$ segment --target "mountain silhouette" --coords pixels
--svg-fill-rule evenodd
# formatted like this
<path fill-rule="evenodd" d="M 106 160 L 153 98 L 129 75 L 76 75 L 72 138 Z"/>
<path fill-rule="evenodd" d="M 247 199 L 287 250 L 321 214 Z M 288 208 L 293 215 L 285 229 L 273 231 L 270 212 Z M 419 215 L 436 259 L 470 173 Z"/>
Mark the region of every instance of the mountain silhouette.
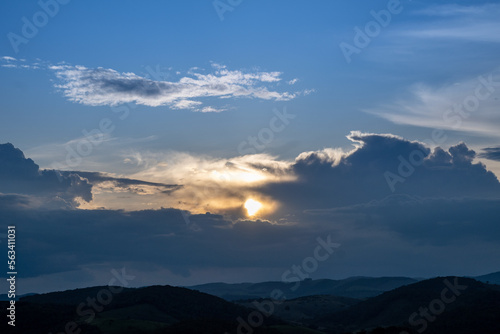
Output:
<path fill-rule="evenodd" d="M 298 282 L 290 283 L 280 282 L 244 283 L 233 284 L 219 283 L 213 283 L 188 287 L 188 288 L 215 295 L 230 301 L 249 299 L 269 298 L 269 293 L 275 289 L 279 289 L 285 293 L 287 299 L 290 299 L 314 295 L 330 295 L 353 298 L 365 298 L 372 297 L 401 286 L 417 282 L 417 279 L 402 277 L 382 277 L 378 278 L 366 277 L 352 277 L 341 280 L 322 279 L 314 280 L 308 279 Z"/>
<path fill-rule="evenodd" d="M 496 285 L 489 285 L 469 278 L 459 277 L 438 277 L 398 288 L 361 302 L 345 310 L 316 318 L 312 321 L 321 328 L 327 329 L 329 333 L 348 333 L 380 327 L 400 326 L 406 328 L 407 333 L 441 334 L 445 333 L 464 334 L 476 333 L 489 334 L 500 334 L 500 287 Z"/>

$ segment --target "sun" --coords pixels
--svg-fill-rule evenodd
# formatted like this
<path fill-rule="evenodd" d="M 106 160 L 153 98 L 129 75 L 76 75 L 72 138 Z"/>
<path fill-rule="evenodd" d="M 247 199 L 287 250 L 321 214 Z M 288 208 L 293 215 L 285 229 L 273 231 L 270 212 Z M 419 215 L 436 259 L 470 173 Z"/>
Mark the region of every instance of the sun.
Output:
<path fill-rule="evenodd" d="M 252 199 L 248 199 L 245 203 L 244 206 L 247 211 L 248 215 L 251 216 L 255 215 L 261 208 L 262 207 L 262 203 Z"/>

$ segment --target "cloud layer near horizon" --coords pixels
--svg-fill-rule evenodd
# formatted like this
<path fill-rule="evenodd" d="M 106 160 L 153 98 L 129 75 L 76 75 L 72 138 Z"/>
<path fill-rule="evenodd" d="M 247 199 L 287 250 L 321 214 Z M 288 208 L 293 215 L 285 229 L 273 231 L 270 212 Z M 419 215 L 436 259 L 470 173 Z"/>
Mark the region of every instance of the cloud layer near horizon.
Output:
<path fill-rule="evenodd" d="M 499 252 L 500 183 L 481 163 L 474 163 L 475 153 L 462 142 L 446 150 L 439 148 L 432 150 L 422 143 L 387 134 L 352 133 L 347 137 L 356 145 L 353 150 L 328 149 L 300 154 L 294 161 L 280 161 L 275 158 L 250 156 L 218 161 L 197 161 L 198 172 L 182 158 L 178 165 L 166 164 L 159 160 L 148 162 L 144 170 L 129 178 L 86 172 L 64 172 L 63 177 L 74 175 L 86 186 L 86 196 L 93 195 L 91 203 L 96 201 L 95 189 L 106 190 L 118 200 L 133 193 L 143 197 L 158 196 L 164 203 L 171 203 L 172 209 L 144 210 L 76 209 L 69 207 L 51 209 L 30 205 L 33 194 L 40 196 L 37 182 L 30 181 L 43 176 L 45 171 L 34 170 L 34 161 L 25 158 L 19 150 L 7 145 L 9 154 L 0 155 L 2 165 L 12 167 L 2 169 L 3 180 L 16 178 L 32 187 L 14 189 L 8 194 L 0 195 L 0 210 L 6 222 L 14 222 L 23 238 L 20 255 L 36 257 L 35 261 L 21 265 L 28 286 L 48 285 L 55 279 L 63 286 L 70 287 L 98 284 L 110 269 L 126 266 L 134 275 L 143 277 L 136 284 L 193 284 L 223 279 L 221 273 L 229 274 L 235 280 L 257 280 L 273 275 L 278 281 L 283 270 L 311 255 L 319 237 L 326 238 L 329 234 L 333 241 L 342 244 L 342 251 L 314 273 L 313 277 L 338 277 L 356 275 L 397 275 L 478 274 L 494 270 L 496 264 L 490 260 Z M 214 196 L 214 192 L 201 193 L 202 188 L 210 183 L 213 172 L 232 172 L 232 177 L 218 184 L 221 203 L 240 202 L 250 195 L 262 200 L 268 199 L 276 202 L 276 208 L 259 219 L 248 219 L 231 204 L 217 209 L 218 214 L 199 214 L 178 209 L 194 193 L 199 192 L 195 200 L 203 206 L 203 201 Z M 402 159 L 410 160 L 415 151 L 423 160 L 391 191 L 385 176 L 387 170 L 397 174 Z M 261 171 L 263 178 L 248 180 L 235 176 L 244 171 L 250 175 Z M 176 176 L 183 179 L 182 188 L 166 181 Z M 141 175 L 155 178 L 157 182 L 141 181 Z M 435 258 L 433 267 L 426 266 L 429 255 Z M 147 196 L 137 188 L 153 188 Z M 69 182 L 64 190 L 71 194 L 75 193 Z M 189 177 L 202 170 L 206 171 L 195 179 Z M 55 187 L 47 180 L 48 189 Z M 47 197 L 56 197 L 52 191 Z"/>
<path fill-rule="evenodd" d="M 3 207 L 4 198 L 0 196 L 0 207 L 6 220 L 15 223 L 22 240 L 17 249 L 20 258 L 30 258 L 29 262 L 21 261 L 18 269 L 23 272 L 22 285 L 26 292 L 105 284 L 109 279 L 109 270 L 125 267 L 129 273 L 139 278 L 131 283 L 135 286 L 157 284 L 171 284 L 186 285 L 219 281 L 237 281 L 280 280 L 282 273 L 293 265 L 301 265 L 304 259 L 313 255 L 318 237 L 342 244 L 341 248 L 312 274 L 313 278 L 361 275 L 386 276 L 394 275 L 421 276 L 447 274 L 468 275 L 492 272 L 498 269 L 495 259 L 499 251 L 500 230 L 497 219 L 500 214 L 500 200 L 470 200 L 423 199 L 409 196 L 394 195 L 384 200 L 367 204 L 293 215 L 295 224 L 275 224 L 269 221 L 231 220 L 212 214 L 190 215 L 174 209 L 148 210 L 128 212 L 112 210 L 58 210 L 44 211 Z M 428 257 L 433 257 L 433 264 L 429 265 Z"/>

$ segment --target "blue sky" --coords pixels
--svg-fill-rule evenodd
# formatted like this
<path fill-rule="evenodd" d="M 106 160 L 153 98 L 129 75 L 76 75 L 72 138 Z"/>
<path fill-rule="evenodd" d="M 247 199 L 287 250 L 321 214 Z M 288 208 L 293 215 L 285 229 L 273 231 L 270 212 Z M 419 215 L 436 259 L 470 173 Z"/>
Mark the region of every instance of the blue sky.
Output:
<path fill-rule="evenodd" d="M 474 25 L 475 16 L 460 18 L 425 15 L 425 10 L 436 4 L 421 2 L 401 2 L 402 9 L 359 55 L 353 55 L 352 63 L 347 64 L 339 47 L 340 42 L 352 43 L 355 26 L 362 27 L 371 20 L 370 10 L 380 11 L 387 7 L 387 2 L 364 1 L 355 4 L 320 2 L 310 6 L 300 2 L 248 3 L 244 1 L 232 11 L 226 11 L 222 22 L 210 1 L 186 2 L 181 3 L 151 3 L 146 6 L 134 2 L 116 3 L 69 2 L 26 44 L 19 44 L 19 53 L 15 53 L 7 37 L 0 42 L 5 55 L 35 62 L 37 58 L 52 64 L 64 63 L 92 68 L 101 67 L 144 76 L 158 69 L 171 80 L 195 67 L 211 70 L 211 62 L 227 66 L 229 70 L 282 72 L 282 82 L 297 78 L 298 82 L 289 91 L 314 90 L 313 94 L 288 101 L 250 101 L 246 99 L 214 101 L 217 106 L 230 108 L 227 112 L 215 115 L 192 114 L 183 110 L 174 111 L 166 106 L 151 109 L 141 105 L 127 122 L 121 122 L 114 136 L 139 138 L 157 135 L 162 147 L 201 152 L 213 152 L 227 156 L 235 155 L 233 143 L 260 129 L 266 122 L 273 108 L 286 106 L 301 119 L 280 135 L 276 143 L 269 145 L 269 152 L 291 158 L 303 151 L 332 146 L 348 146 L 345 136 L 352 130 L 395 133 L 413 139 L 421 139 L 428 134 L 428 130 L 393 124 L 362 110 L 392 103 L 408 94 L 416 83 L 434 88 L 472 79 L 496 69 L 497 42 L 456 38 L 408 37 L 414 29 L 434 29 L 440 22 L 466 20 Z M 2 90 L 6 97 L 2 124 L 9 125 L 2 132 L 4 141 L 12 140 L 25 150 L 36 149 L 32 138 L 36 137 L 36 144 L 68 141 L 78 136 L 84 127 L 93 127 L 109 110 L 109 106 L 89 107 L 69 102 L 56 92 L 50 80 L 55 80 L 53 73 L 45 71 L 23 71 L 2 69 Z M 35 2 L 28 4 L 8 4 L 8 8 L 2 8 L 2 29 L 5 35 L 10 32 L 21 34 L 22 17 L 30 18 L 42 8 Z M 30 119 L 39 129 L 31 137 L 17 132 L 20 127 L 30 126 Z M 182 138 L 182 130 L 198 133 L 192 139 Z M 473 138 L 479 144 L 493 141 L 483 138 Z M 477 2 L 461 2 L 462 6 L 473 5 L 481 7 Z M 453 134 L 456 141 L 464 138 L 464 134 Z M 14 82 L 23 82 L 23 91 L 15 86 Z M 289 143 L 285 152 L 279 145 Z M 199 145 L 200 137 L 205 137 L 204 145 Z"/>
<path fill-rule="evenodd" d="M 11 143 L 39 166 L 42 180 L 24 193 L 7 181 L 0 190 L 4 196 L 22 196 L 31 210 L 56 210 L 48 221 L 56 225 L 62 209 L 78 215 L 104 208 L 119 222 L 120 210 L 184 210 L 193 216 L 211 211 L 233 227 L 250 220 L 272 225 L 270 235 L 280 235 L 278 226 L 298 226 L 298 231 L 329 231 L 327 217 L 347 216 L 356 206 L 378 200 L 389 215 L 388 197 L 409 196 L 425 208 L 422 198 L 439 198 L 451 206 L 470 197 L 470 213 L 475 212 L 480 197 L 489 203 L 498 199 L 499 156 L 500 46 L 500 2 L 466 1 L 246 1 L 73 1 L 1 2 L 0 7 L 0 143 Z M 397 272 L 394 263 L 409 261 L 395 258 L 386 269 L 393 274 L 417 275 L 452 274 L 460 268 L 462 274 L 482 274 L 499 267 L 494 261 L 447 267 L 443 274 L 435 269 L 453 257 L 454 245 L 446 249 L 433 267 L 418 272 L 409 265 Z M 156 263 L 159 272 L 141 283 L 157 283 L 160 273 L 170 270 L 170 278 L 175 284 L 199 283 L 216 279 L 222 262 L 201 268 L 194 264 L 177 271 L 161 260 Z M 386 172 L 398 176 L 399 155 L 407 158 L 416 150 L 425 154 L 426 161 L 407 177 L 391 179 Z M 371 269 L 364 272 L 362 253 L 337 273 L 326 270 L 319 276 L 383 275 L 382 270 Z M 45 169 L 80 172 L 78 182 L 67 173 L 62 175 L 69 184 L 48 186 L 49 192 L 40 192 L 41 184 L 50 184 L 55 176 L 41 172 Z M 113 264 L 113 255 L 88 260 L 90 278 L 81 285 L 97 282 L 103 263 Z M 258 217 L 246 217 L 243 204 L 250 196 L 264 203 Z M 278 259 L 258 270 L 253 279 L 274 279 L 266 270 L 280 272 Z M 31 165 L 5 146 L 4 159 L 13 159 L 11 164 Z M 415 230 L 413 243 L 435 245 Z M 346 240 L 354 246 L 362 241 L 351 241 L 352 227 L 347 222 Z M 497 247 L 488 248 L 481 256 L 486 259 L 499 252 Z M 36 278 L 49 274 L 33 271 L 30 285 L 36 286 Z M 498 218 L 498 211 L 491 209 L 485 224 Z M 345 56 L 345 44 L 358 51 Z M 382 230 L 394 228 L 394 233 L 403 233 L 397 227 L 377 226 Z M 436 166 L 447 169 L 443 175 L 436 174 Z M 242 280 L 241 276 L 228 274 L 232 281 Z M 60 267 L 53 275 L 65 278 Z M 443 179 L 445 190 L 435 187 Z M 411 201 L 404 197 L 399 208 Z M 24 216 L 26 227 L 34 223 Z M 35 21 L 37 31 L 28 30 Z M 221 240 L 229 236 L 217 235 L 213 238 Z M 397 244 L 409 252 L 409 245 Z M 66 272 L 78 269 L 70 264 Z M 344 163 L 353 168 L 342 170 Z"/>

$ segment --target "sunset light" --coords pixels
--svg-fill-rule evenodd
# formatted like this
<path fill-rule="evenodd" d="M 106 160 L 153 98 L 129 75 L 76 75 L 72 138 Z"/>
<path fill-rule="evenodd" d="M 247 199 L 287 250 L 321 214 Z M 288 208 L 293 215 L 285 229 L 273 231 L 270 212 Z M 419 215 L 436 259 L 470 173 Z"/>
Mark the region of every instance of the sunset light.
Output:
<path fill-rule="evenodd" d="M 254 216 L 262 207 L 262 203 L 252 199 L 248 199 L 245 203 L 244 206 L 249 216 Z"/>

